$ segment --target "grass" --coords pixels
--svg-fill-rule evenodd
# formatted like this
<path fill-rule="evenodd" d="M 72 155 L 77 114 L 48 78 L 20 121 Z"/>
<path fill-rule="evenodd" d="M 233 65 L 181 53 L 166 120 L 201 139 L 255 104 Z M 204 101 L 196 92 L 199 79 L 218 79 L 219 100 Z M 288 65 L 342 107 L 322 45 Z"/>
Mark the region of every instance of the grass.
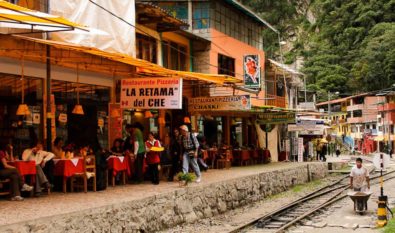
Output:
<path fill-rule="evenodd" d="M 303 184 L 299 184 L 292 187 L 293 188 L 289 190 L 289 192 L 284 192 L 278 193 L 270 196 L 267 198 L 271 200 L 284 197 L 290 194 L 288 193 L 290 192 L 294 192 L 292 193 L 297 193 L 301 192 L 305 190 L 311 190 L 318 186 L 319 186 L 323 183 L 322 182 L 321 180 L 315 180 L 308 183 Z"/>
<path fill-rule="evenodd" d="M 391 218 L 393 219 L 390 219 L 388 223 L 382 230 L 383 233 L 395 233 L 395 218 Z M 392 211 L 393 212 L 395 213 L 395 208 L 393 208 Z"/>
<path fill-rule="evenodd" d="M 309 189 L 313 188 L 322 184 L 321 180 L 314 180 L 314 181 L 304 184 L 299 184 L 294 186 L 291 190 L 292 192 L 297 193 L 301 192 L 302 191 L 307 188 L 308 189 Z"/>

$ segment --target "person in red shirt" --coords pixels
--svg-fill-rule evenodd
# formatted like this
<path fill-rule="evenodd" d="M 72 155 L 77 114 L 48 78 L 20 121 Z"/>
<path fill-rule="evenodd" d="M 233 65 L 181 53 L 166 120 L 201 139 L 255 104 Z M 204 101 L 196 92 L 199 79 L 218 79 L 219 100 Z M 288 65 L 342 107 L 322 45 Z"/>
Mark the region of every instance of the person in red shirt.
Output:
<path fill-rule="evenodd" d="M 0 148 L 0 178 L 1 180 L 10 179 L 11 185 L 11 200 L 14 201 L 23 201 L 20 191 L 30 191 L 34 188 L 24 183 L 20 175 L 15 167 L 8 164 L 7 161 L 7 150 L 3 150 L 3 148 Z M 12 152 L 12 146 L 9 146 L 9 148 Z"/>
<path fill-rule="evenodd" d="M 152 147 L 161 147 L 161 144 L 159 140 L 156 140 L 153 132 L 150 132 L 148 138 L 148 139 L 145 144 L 146 150 L 146 161 L 148 165 L 152 181 L 153 184 L 158 185 L 159 183 L 159 172 L 160 156 L 160 152 L 152 151 L 151 150 Z"/>

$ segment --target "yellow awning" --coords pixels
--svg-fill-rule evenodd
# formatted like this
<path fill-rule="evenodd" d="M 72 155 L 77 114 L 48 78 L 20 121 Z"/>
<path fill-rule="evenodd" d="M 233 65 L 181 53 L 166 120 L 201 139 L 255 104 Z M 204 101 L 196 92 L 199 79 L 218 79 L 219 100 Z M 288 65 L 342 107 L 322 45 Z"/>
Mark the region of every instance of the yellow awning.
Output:
<path fill-rule="evenodd" d="M 52 15 L 22 7 L 5 1 L 4 0 L 0 0 L 0 28 L 7 28 L 28 29 L 32 32 L 37 31 L 65 31 L 76 30 L 85 32 L 89 32 L 91 30 L 86 27 L 70 21 L 61 17 Z"/>
<path fill-rule="evenodd" d="M 377 136 L 374 137 L 374 141 L 383 141 L 384 139 L 385 138 L 381 135 Z"/>
<path fill-rule="evenodd" d="M 37 43 L 49 45 L 56 48 L 76 51 L 89 54 L 94 55 L 111 60 L 134 66 L 136 67 L 139 74 L 154 75 L 152 76 L 164 77 L 168 76 L 175 77 L 179 77 L 188 80 L 195 80 L 208 82 L 217 84 L 222 85 L 225 83 L 240 83 L 243 81 L 231 76 L 223 75 L 209 74 L 190 72 L 181 71 L 177 71 L 165 68 L 156 64 L 143 60 L 135 58 L 129 56 L 124 54 L 107 52 L 100 50 L 96 48 L 83 46 L 74 44 L 50 40 L 46 40 L 28 37 L 20 36 L 14 36 L 12 37 L 35 42 Z"/>

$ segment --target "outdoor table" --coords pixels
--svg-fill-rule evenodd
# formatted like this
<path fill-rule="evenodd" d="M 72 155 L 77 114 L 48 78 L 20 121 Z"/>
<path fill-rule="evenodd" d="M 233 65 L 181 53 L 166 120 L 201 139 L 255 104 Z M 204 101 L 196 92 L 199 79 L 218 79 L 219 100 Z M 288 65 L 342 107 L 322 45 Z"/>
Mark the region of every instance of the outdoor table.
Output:
<path fill-rule="evenodd" d="M 115 176 L 119 173 L 117 172 L 122 172 L 123 185 L 124 184 L 126 184 L 126 172 L 129 177 L 131 175 L 131 171 L 129 161 L 130 160 L 126 157 L 122 156 L 110 156 L 107 160 L 107 165 L 108 169 L 112 171 L 112 186 L 115 186 Z"/>
<path fill-rule="evenodd" d="M 31 181 L 32 185 L 35 181 L 36 169 L 36 162 L 34 161 L 28 161 L 16 160 L 12 162 L 8 162 L 8 163 L 16 168 L 23 179 L 24 181 L 25 176 L 31 176 Z"/>
<path fill-rule="evenodd" d="M 67 179 L 75 174 L 80 173 L 84 173 L 84 163 L 83 158 L 74 158 L 72 159 L 53 159 L 55 166 L 54 171 L 54 175 L 63 177 L 63 192 L 66 193 L 67 189 Z"/>

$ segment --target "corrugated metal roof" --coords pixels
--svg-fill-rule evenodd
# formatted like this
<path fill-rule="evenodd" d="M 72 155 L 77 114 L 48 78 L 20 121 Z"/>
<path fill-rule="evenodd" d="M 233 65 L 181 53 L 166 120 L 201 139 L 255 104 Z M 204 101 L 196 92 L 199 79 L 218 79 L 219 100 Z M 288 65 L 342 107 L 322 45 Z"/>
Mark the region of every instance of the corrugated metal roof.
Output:
<path fill-rule="evenodd" d="M 254 12 L 250 9 L 242 4 L 238 1 L 234 0 L 226 0 L 224 1 L 235 7 L 241 11 L 245 14 L 249 16 L 259 23 L 260 23 L 266 26 L 272 30 L 277 33 L 279 33 L 273 26 L 266 21 L 260 17 Z"/>

